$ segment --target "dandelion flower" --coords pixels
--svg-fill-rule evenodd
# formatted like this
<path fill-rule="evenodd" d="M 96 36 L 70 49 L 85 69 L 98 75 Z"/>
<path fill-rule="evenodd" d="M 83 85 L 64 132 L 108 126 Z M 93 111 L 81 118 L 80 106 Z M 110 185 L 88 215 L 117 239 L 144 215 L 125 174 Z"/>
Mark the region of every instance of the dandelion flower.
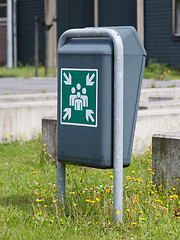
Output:
<path fill-rule="evenodd" d="M 132 225 L 136 225 L 138 223 L 134 222 L 131 222 Z"/>
<path fill-rule="evenodd" d="M 45 209 L 47 206 L 48 205 L 44 205 Z"/>
<path fill-rule="evenodd" d="M 116 212 L 116 214 L 119 214 L 120 213 L 117 209 Z"/>
<path fill-rule="evenodd" d="M 142 218 L 140 219 L 144 221 L 145 219 L 146 218 Z"/>
<path fill-rule="evenodd" d="M 36 174 L 36 171 L 32 172 L 30 173 L 32 174 Z"/>
<path fill-rule="evenodd" d="M 96 198 L 96 201 L 100 201 L 100 199 L 98 198 Z"/>
<path fill-rule="evenodd" d="M 41 215 L 42 213 L 43 212 L 38 212 L 37 215 Z"/>

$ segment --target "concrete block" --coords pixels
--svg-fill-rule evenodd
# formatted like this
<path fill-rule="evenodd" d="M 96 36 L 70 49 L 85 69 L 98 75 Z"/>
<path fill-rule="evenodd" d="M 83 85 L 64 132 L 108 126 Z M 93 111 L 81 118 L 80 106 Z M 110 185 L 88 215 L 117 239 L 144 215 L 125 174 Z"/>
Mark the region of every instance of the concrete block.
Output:
<path fill-rule="evenodd" d="M 178 131 L 180 128 L 180 109 L 177 109 L 173 108 L 175 109 L 168 109 L 142 110 L 138 112 L 138 115 L 136 125 L 134 141 L 133 146 L 133 154 L 138 155 L 142 153 L 145 149 L 145 147 L 149 147 L 152 143 L 152 138 L 153 134 L 157 133 L 161 133 L 162 131 L 167 132 Z M 45 123 L 45 119 L 42 123 L 43 125 L 46 124 L 46 127 L 42 126 L 42 128 L 47 129 L 46 131 L 50 131 L 52 132 L 48 135 L 47 135 L 43 141 L 45 143 L 51 146 L 47 148 L 50 149 L 52 145 L 52 144 L 47 142 L 54 137 L 50 134 L 53 132 L 55 133 L 54 128 L 53 126 L 51 130 L 50 124 L 55 125 L 56 118 L 53 118 L 53 121 L 46 118 L 47 123 Z M 53 156 L 56 156 L 55 151 L 53 150 L 48 152 Z M 56 140 L 50 140 L 52 141 L 54 146 L 55 146 Z"/>
<path fill-rule="evenodd" d="M 141 153 L 145 150 L 145 147 L 149 147 L 152 143 L 152 138 L 153 134 L 159 134 L 163 132 L 172 132 L 179 131 L 180 127 L 180 109 L 178 108 L 175 108 L 171 109 L 163 109 L 143 110 L 139 111 L 136 124 L 135 135 L 133 146 L 133 152 L 135 155 L 139 155 Z"/>
<path fill-rule="evenodd" d="M 45 147 L 50 156 L 55 160 L 57 155 L 57 118 L 43 118 L 42 121 L 42 140 L 43 144 Z"/>
<path fill-rule="evenodd" d="M 179 192 L 180 194 L 180 132 L 176 132 L 172 133 L 162 134 L 157 134 L 153 135 L 152 140 L 152 169 L 155 174 L 153 178 L 154 183 L 158 185 L 162 185 L 167 188 L 175 187 Z"/>
<path fill-rule="evenodd" d="M 17 140 L 29 140 L 33 138 L 34 136 L 38 136 L 40 134 L 41 128 L 41 119 L 45 117 L 57 116 L 57 102 L 55 101 L 45 101 L 41 102 L 27 102 L 1 103 L 0 106 L 0 143 L 2 143 Z"/>

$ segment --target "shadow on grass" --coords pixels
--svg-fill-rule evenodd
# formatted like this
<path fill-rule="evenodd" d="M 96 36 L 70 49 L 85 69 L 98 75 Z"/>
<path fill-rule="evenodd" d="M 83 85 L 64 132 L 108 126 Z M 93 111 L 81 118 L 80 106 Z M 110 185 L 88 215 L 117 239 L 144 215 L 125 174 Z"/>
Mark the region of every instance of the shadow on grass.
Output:
<path fill-rule="evenodd" d="M 15 195 L 10 195 L 6 197 L 0 197 L 0 206 L 5 207 L 15 207 L 19 208 L 24 211 L 27 212 L 32 212 L 33 206 L 32 204 L 33 200 L 33 196 L 29 194 L 22 195 L 18 195 L 19 194 Z"/>

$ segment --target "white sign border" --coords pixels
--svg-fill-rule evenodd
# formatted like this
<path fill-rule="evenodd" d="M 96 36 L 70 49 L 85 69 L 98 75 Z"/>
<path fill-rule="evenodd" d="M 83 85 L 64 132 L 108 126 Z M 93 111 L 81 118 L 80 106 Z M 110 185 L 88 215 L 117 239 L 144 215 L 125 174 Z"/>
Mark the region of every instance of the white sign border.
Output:
<path fill-rule="evenodd" d="M 98 69 L 92 69 L 76 68 L 61 68 L 61 80 L 60 78 L 61 84 L 60 101 L 60 124 L 65 125 L 79 126 L 92 127 L 97 127 L 98 113 Z M 62 105 L 62 72 L 63 70 L 78 71 L 96 71 L 96 124 L 94 125 L 87 124 L 73 123 L 63 122 L 62 120 L 63 116 L 62 112 L 63 114 Z"/>

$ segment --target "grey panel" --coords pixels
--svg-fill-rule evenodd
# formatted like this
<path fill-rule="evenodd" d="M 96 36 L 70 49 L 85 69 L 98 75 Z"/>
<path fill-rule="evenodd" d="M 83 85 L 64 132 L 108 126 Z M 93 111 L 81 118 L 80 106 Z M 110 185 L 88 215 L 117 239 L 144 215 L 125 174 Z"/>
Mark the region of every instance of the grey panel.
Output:
<path fill-rule="evenodd" d="M 107 168 L 112 167 L 112 93 L 112 57 L 109 55 L 77 55 L 79 54 L 71 55 L 60 55 L 58 69 L 59 73 L 58 78 L 58 84 L 60 81 L 60 68 L 70 68 L 93 69 L 98 69 L 98 77 L 99 75 L 98 84 L 99 82 L 98 91 L 98 118 L 97 127 L 92 128 L 90 127 L 79 126 L 65 125 L 60 124 L 60 120 L 58 122 L 58 160 L 66 163 L 71 162 L 77 164 L 96 167 Z M 60 84 L 59 83 L 58 105 L 58 115 L 60 119 Z M 92 44 L 88 44 L 87 49 L 91 49 Z M 77 48 L 76 44 L 74 44 L 74 48 Z M 107 48 L 109 45 L 107 42 Z"/>

